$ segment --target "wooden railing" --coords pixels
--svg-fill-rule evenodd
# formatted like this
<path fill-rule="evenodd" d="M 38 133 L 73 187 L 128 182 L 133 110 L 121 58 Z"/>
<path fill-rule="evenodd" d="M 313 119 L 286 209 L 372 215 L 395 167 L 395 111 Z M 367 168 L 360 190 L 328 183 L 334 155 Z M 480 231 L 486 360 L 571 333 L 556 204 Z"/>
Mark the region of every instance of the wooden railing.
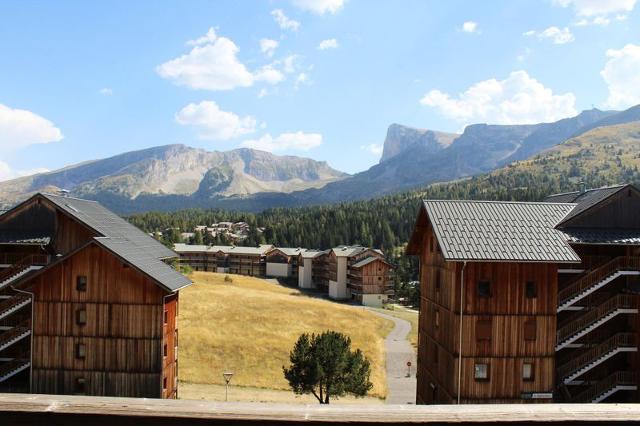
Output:
<path fill-rule="evenodd" d="M 23 294 L 19 294 L 19 295 L 12 297 L 9 299 L 3 300 L 0 304 L 0 317 L 7 311 L 20 304 L 30 299 L 31 297 Z"/>
<path fill-rule="evenodd" d="M 558 305 L 560 306 L 597 284 L 604 279 L 618 271 L 623 270 L 629 270 L 640 271 L 640 257 L 621 256 L 617 257 L 593 270 L 567 287 L 558 292 Z"/>
<path fill-rule="evenodd" d="M 607 300 L 596 308 L 577 318 L 557 330 L 557 344 L 562 343 L 572 336 L 600 320 L 602 318 L 618 309 L 638 309 L 637 296 L 633 295 L 625 295 L 619 294 Z"/>
<path fill-rule="evenodd" d="M 12 265 L 16 263 L 20 262 L 24 259 L 30 256 L 34 258 L 34 264 L 45 265 L 49 263 L 49 256 L 45 254 L 37 254 L 15 253 L 0 253 L 0 265 Z"/>
<path fill-rule="evenodd" d="M 49 260 L 49 256 L 45 255 L 28 255 L 19 261 L 15 263 L 10 267 L 5 269 L 0 272 L 0 283 L 31 266 L 42 266 L 48 264 Z"/>
<path fill-rule="evenodd" d="M 564 379 L 575 373 L 596 360 L 604 356 L 614 350 L 621 347 L 637 347 L 637 339 L 635 333 L 618 333 L 604 341 L 599 345 L 593 347 L 577 357 L 566 363 L 558 367 L 557 371 L 559 378 Z"/>
<path fill-rule="evenodd" d="M 603 394 L 617 386 L 624 385 L 637 385 L 638 381 L 638 376 L 636 372 L 623 371 L 619 371 L 608 376 L 591 387 L 587 389 L 573 398 L 573 402 L 584 403 L 593 401 L 599 396 Z"/>
<path fill-rule="evenodd" d="M 591 255 L 580 256 L 582 261 L 579 263 L 566 264 L 561 266 L 561 269 L 582 269 L 587 270 L 596 268 L 607 262 L 611 260 L 611 256 L 601 256 L 597 255 L 589 256 Z"/>
<path fill-rule="evenodd" d="M 29 320 L 25 320 L 18 324 L 14 327 L 0 334 L 0 347 L 1 347 L 12 340 L 23 334 L 31 329 L 31 323 L 30 318 Z"/>

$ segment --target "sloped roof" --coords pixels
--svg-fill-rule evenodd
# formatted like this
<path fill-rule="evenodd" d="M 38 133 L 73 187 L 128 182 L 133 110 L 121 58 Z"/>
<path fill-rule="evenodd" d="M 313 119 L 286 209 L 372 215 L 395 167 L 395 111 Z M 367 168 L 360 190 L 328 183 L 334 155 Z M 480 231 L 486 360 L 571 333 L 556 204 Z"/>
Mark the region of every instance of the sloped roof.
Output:
<path fill-rule="evenodd" d="M 365 266 L 373 262 L 378 261 L 382 262 L 386 264 L 391 265 L 385 259 L 373 256 L 364 259 L 352 265 L 351 266 L 351 267 L 358 268 Z"/>
<path fill-rule="evenodd" d="M 423 206 L 432 225 L 444 258 L 453 261 L 504 261 L 572 263 L 581 260 L 565 240 L 563 234 L 554 228 L 575 206 L 574 204 L 509 202 L 436 200 L 426 200 Z"/>
<path fill-rule="evenodd" d="M 307 250 L 303 248 L 295 248 L 277 247 L 274 247 L 268 251 L 274 251 L 276 250 L 281 252 L 287 256 L 297 256 Z"/>
<path fill-rule="evenodd" d="M 104 207 L 99 203 L 94 201 L 43 193 L 41 195 L 67 213 L 105 237 L 119 239 L 127 241 L 132 246 L 139 250 L 144 251 L 150 256 L 160 259 L 171 258 L 176 257 L 176 253 L 128 222 Z"/>
<path fill-rule="evenodd" d="M 369 249 L 367 247 L 357 246 L 339 246 L 332 249 L 333 253 L 338 257 L 348 257 L 353 256 Z"/>
<path fill-rule="evenodd" d="M 314 258 L 329 253 L 329 250 L 320 250 L 311 249 L 304 251 L 300 255 L 304 258 Z"/>
<path fill-rule="evenodd" d="M 596 205 L 630 185 L 616 185 L 612 186 L 599 188 L 552 195 L 547 197 L 544 201 L 547 202 L 553 202 L 574 203 L 578 205 L 558 224 L 561 225 L 585 211 Z"/>
<path fill-rule="evenodd" d="M 563 228 L 562 231 L 567 241 L 574 244 L 601 244 L 605 245 L 609 244 L 620 245 L 640 245 L 640 230 L 614 229 L 582 228 Z"/>
<path fill-rule="evenodd" d="M 235 246 L 228 250 L 228 254 L 235 254 L 256 255 L 263 255 L 274 247 L 270 245 L 262 245 L 258 247 L 251 247 Z"/>
<path fill-rule="evenodd" d="M 162 287 L 171 292 L 173 292 L 192 284 L 189 279 L 162 261 L 148 254 L 143 250 L 131 245 L 127 240 L 115 238 L 101 237 L 93 238 L 97 243 L 121 258 L 128 263 L 157 282 Z"/>

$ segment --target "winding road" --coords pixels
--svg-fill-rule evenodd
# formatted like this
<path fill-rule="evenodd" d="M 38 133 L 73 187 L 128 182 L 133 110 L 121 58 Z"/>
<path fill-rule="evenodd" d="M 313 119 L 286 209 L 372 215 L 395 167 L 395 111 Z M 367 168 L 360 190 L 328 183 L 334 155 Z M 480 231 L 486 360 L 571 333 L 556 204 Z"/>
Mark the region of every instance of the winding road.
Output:
<path fill-rule="evenodd" d="M 386 367 L 388 387 L 388 395 L 386 399 L 386 404 L 415 404 L 416 396 L 416 355 L 414 349 L 411 344 L 406 338 L 411 330 L 411 325 L 408 321 L 385 314 L 375 310 L 369 310 L 377 315 L 394 322 L 395 326 L 394 328 L 385 339 L 386 359 Z M 410 375 L 408 376 L 409 369 L 406 362 L 411 362 Z"/>

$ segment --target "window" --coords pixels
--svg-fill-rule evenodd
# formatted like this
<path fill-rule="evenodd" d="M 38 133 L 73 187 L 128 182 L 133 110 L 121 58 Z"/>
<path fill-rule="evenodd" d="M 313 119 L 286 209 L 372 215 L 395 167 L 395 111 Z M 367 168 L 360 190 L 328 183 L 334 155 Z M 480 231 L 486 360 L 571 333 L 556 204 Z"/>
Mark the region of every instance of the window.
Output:
<path fill-rule="evenodd" d="M 85 309 L 78 309 L 76 312 L 76 324 L 79 325 L 85 325 L 87 322 L 87 314 Z"/>
<path fill-rule="evenodd" d="M 163 390 L 166 390 L 167 388 L 167 379 L 165 376 L 163 379 Z"/>
<path fill-rule="evenodd" d="M 525 340 L 531 341 L 536 340 L 537 336 L 537 322 L 535 318 L 527 320 L 524 324 L 524 336 Z"/>
<path fill-rule="evenodd" d="M 84 378 L 76 378 L 74 384 L 74 392 L 77 394 L 85 394 L 86 392 L 86 382 Z"/>
<path fill-rule="evenodd" d="M 440 318 L 439 311 L 437 308 L 435 311 L 435 327 L 438 328 L 439 328 L 440 324 Z"/>
<path fill-rule="evenodd" d="M 164 344 L 163 351 L 163 355 L 165 358 L 168 354 L 168 349 L 167 344 Z"/>
<path fill-rule="evenodd" d="M 523 380 L 528 381 L 533 381 L 534 379 L 534 367 L 533 363 L 529 362 L 524 362 L 523 365 L 522 372 L 522 376 Z"/>
<path fill-rule="evenodd" d="M 86 292 L 87 290 L 87 277 L 85 276 L 77 276 L 76 281 L 76 287 L 77 291 L 82 292 Z"/>
<path fill-rule="evenodd" d="M 526 298 L 532 299 L 533 298 L 537 298 L 537 286 L 535 281 L 526 281 Z"/>
<path fill-rule="evenodd" d="M 476 323 L 476 340 L 491 340 L 492 334 L 492 324 L 491 320 L 478 320 Z"/>
<path fill-rule="evenodd" d="M 163 316 L 163 321 L 165 325 L 168 324 L 168 311 L 165 310 Z"/>
<path fill-rule="evenodd" d="M 489 378 L 489 365 L 485 363 L 478 363 L 474 364 L 474 379 L 477 381 L 488 380 Z"/>
<path fill-rule="evenodd" d="M 483 298 L 487 298 L 491 297 L 491 288 L 490 281 L 486 280 L 480 280 L 478 283 L 478 297 Z"/>
<path fill-rule="evenodd" d="M 86 356 L 86 345 L 82 343 L 78 343 L 77 345 L 76 343 L 76 358 L 80 359 L 84 359 Z"/>

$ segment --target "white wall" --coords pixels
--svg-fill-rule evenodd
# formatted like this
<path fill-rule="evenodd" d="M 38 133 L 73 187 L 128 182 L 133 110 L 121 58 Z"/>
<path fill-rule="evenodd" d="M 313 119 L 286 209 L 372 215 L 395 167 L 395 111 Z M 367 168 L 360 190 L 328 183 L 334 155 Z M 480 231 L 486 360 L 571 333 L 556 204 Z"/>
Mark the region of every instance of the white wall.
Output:
<path fill-rule="evenodd" d="M 333 299 L 348 299 L 349 297 L 346 286 L 335 281 L 329 280 L 329 297 Z"/>
<path fill-rule="evenodd" d="M 388 295 L 380 294 L 361 294 L 362 299 L 361 304 L 365 306 L 378 307 L 382 307 L 384 303 L 388 300 Z"/>
<path fill-rule="evenodd" d="M 229 272 L 229 268 L 221 267 L 217 267 L 216 270 L 217 273 L 227 273 Z"/>
<path fill-rule="evenodd" d="M 266 262 L 266 276 L 273 277 L 289 277 L 291 274 L 291 265 L 289 264 L 276 263 L 272 263 Z"/>
<path fill-rule="evenodd" d="M 315 286 L 312 279 L 313 266 L 312 265 L 312 259 L 308 258 L 309 259 L 303 259 L 303 263 L 298 267 L 299 279 L 298 286 L 301 288 L 314 288 Z"/>

